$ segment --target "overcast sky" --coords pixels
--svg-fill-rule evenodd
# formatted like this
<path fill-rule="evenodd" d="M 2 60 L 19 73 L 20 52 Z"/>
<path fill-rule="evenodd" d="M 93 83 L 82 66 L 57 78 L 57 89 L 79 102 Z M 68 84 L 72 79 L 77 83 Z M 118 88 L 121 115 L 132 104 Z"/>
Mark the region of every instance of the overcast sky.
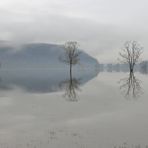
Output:
<path fill-rule="evenodd" d="M 8 40 L 18 44 L 22 43 L 31 42 L 45 42 L 62 44 L 66 41 L 71 40 L 79 41 L 80 47 L 90 54 L 95 57 L 101 62 L 107 61 L 111 61 L 115 62 L 117 58 L 119 50 L 121 49 L 123 45 L 126 40 L 134 40 L 139 41 L 144 48 L 144 52 L 143 57 L 148 59 L 148 40 L 148 0 L 0 0 L 0 40 Z"/>

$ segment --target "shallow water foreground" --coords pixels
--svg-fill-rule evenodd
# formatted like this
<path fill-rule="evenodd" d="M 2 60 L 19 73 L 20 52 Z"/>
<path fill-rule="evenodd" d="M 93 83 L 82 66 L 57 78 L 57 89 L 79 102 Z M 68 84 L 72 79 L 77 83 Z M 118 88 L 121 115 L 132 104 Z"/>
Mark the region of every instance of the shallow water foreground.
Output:
<path fill-rule="evenodd" d="M 141 145 L 141 147 L 145 148 L 148 143 L 148 90 L 147 92 L 148 84 L 148 75 L 143 75 L 139 73 L 135 73 L 136 83 L 132 88 L 128 83 L 129 73 L 110 73 L 104 72 L 100 73 L 88 70 L 87 72 L 74 72 L 72 81 L 69 81 L 69 75 L 62 74 L 58 75 L 59 71 L 54 74 L 50 71 L 31 71 L 18 71 L 1 71 L 0 94 L 0 148 L 111 148 L 118 147 L 124 143 L 127 143 L 129 147 L 133 145 Z M 69 88 L 73 90 L 69 93 Z M 136 94 L 133 95 L 133 89 Z M 70 95 L 68 94 L 73 95 L 69 100 Z M 71 87 L 70 82 L 73 82 Z"/>

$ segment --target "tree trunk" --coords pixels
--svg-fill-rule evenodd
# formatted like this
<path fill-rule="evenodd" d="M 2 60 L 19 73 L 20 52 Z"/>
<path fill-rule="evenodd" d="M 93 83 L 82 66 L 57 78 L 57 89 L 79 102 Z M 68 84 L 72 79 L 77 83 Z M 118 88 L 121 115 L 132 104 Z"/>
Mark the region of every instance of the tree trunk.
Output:
<path fill-rule="evenodd" d="M 133 68 L 131 68 L 130 71 L 130 73 L 133 73 Z"/>
<path fill-rule="evenodd" d="M 72 64 L 70 62 L 70 82 L 72 79 Z"/>
<path fill-rule="evenodd" d="M 133 73 L 134 69 L 134 65 L 130 63 L 129 62 L 129 67 L 130 73 Z"/>

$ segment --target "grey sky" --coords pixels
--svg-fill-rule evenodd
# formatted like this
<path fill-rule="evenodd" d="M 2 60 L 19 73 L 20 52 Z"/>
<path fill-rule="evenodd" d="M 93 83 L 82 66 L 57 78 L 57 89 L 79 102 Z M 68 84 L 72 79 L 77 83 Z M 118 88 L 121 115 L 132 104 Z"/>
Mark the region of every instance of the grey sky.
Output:
<path fill-rule="evenodd" d="M 140 42 L 144 48 L 144 52 L 143 57 L 148 59 L 148 50 L 147 52 L 148 44 L 147 40 L 148 38 L 148 0 L 6 0 L 4 1 L 0 1 L 0 40 L 9 40 L 16 43 L 33 42 L 45 42 L 56 43 L 61 44 L 68 40 L 75 40 L 79 42 L 81 48 L 95 57 L 101 62 L 106 61 L 116 61 L 119 50 L 123 45 L 126 40 L 136 40 Z"/>

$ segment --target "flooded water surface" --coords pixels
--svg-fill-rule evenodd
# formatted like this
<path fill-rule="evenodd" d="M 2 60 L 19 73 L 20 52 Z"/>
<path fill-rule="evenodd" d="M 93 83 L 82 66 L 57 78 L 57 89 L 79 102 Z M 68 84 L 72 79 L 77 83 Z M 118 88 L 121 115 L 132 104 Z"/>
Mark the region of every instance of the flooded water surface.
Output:
<path fill-rule="evenodd" d="M 148 143 L 148 94 L 147 87 L 148 89 L 148 75 L 144 75 L 137 72 L 132 75 L 127 73 L 111 72 L 113 73 L 105 72 L 99 72 L 93 69 L 88 69 L 74 70 L 71 76 L 68 70 L 56 69 L 36 69 L 32 70 L 24 69 L 22 70 L 1 70 L 0 75 L 0 148 L 111 148 L 123 146 L 124 147 L 133 147 L 140 146 L 145 148 Z"/>

